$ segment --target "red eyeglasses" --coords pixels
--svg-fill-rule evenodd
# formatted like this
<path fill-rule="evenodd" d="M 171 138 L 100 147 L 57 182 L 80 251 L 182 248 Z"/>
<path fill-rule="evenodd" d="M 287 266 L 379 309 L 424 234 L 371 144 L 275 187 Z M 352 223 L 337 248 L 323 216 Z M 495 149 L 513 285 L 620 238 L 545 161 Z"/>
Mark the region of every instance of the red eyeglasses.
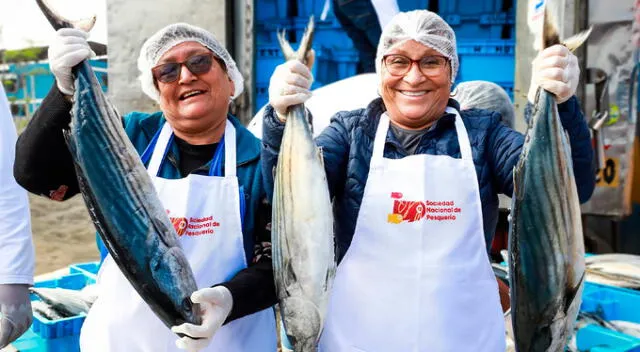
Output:
<path fill-rule="evenodd" d="M 402 76 L 407 74 L 411 69 L 413 63 L 417 63 L 419 68 L 423 75 L 428 76 L 435 76 L 441 74 L 449 61 L 445 56 L 433 55 L 426 56 L 418 60 L 411 59 L 403 55 L 395 54 L 390 55 L 385 55 L 382 59 L 385 67 L 390 74 L 396 76 Z"/>

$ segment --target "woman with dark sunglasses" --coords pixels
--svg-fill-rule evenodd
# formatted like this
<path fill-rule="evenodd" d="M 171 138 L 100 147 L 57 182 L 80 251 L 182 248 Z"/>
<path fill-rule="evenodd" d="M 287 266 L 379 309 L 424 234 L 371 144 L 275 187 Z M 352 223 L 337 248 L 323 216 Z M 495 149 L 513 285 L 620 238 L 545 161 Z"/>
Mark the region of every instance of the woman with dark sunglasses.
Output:
<path fill-rule="evenodd" d="M 168 329 L 153 313 L 132 287 L 105 250 L 98 281 L 102 289 L 81 330 L 80 343 L 82 351 L 172 351 L 180 348 L 192 351 L 276 351 L 275 319 L 271 307 L 276 301 L 270 252 L 270 207 L 266 199 L 260 162 L 260 142 L 229 113 L 229 103 L 243 92 L 243 79 L 229 53 L 208 31 L 181 22 L 161 29 L 147 40 L 142 47 L 138 60 L 142 90 L 159 104 L 161 110 L 153 114 L 133 112 L 123 116 L 124 128 L 148 170 L 158 194 L 176 228 L 181 244 L 190 263 L 199 289 L 190 298 L 204 309 L 202 325 L 185 324 Z M 91 55 L 84 31 L 72 29 L 60 29 L 49 48 L 50 67 L 56 78 L 56 82 L 18 141 L 14 174 L 18 182 L 30 192 L 63 201 L 79 192 L 72 160 L 64 141 L 62 131 L 69 128 L 71 104 L 68 98 L 75 93 L 71 68 Z"/>
<path fill-rule="evenodd" d="M 478 109 L 462 110 L 450 94 L 459 66 L 455 34 L 449 25 L 435 13 L 421 10 L 397 14 L 383 29 L 375 61 L 379 96 L 362 109 L 338 112 L 315 140 L 322 151 L 329 190 L 333 199 L 338 265 L 320 343 L 320 351 L 464 351 L 493 352 L 505 350 L 505 329 L 498 288 L 487 252 L 492 240 L 498 216 L 498 194 L 512 195 L 513 189 L 513 170 L 523 147 L 524 136 L 501 123 L 501 113 Z M 577 59 L 566 47 L 559 45 L 542 50 L 532 64 L 531 102 L 539 85 L 555 95 L 561 121 L 569 135 L 576 183 L 581 203 L 589 200 L 595 184 L 590 134 L 575 96 L 579 73 Z M 277 67 L 270 80 L 269 103 L 264 113 L 262 134 L 264 175 L 270 194 L 273 184 L 272 168 L 276 165 L 288 106 L 307 102 L 312 81 L 310 69 L 299 61 L 290 61 Z M 531 117 L 531 104 L 526 114 Z"/>

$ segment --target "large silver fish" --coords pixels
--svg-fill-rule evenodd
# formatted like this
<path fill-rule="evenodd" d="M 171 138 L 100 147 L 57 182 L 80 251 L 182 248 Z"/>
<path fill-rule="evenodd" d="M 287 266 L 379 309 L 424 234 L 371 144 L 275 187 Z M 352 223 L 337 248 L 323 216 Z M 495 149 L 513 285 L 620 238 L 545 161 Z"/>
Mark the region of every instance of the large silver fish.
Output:
<path fill-rule="evenodd" d="M 91 307 L 95 298 L 84 294 L 79 290 L 75 290 L 60 288 L 30 287 L 29 290 L 40 298 L 42 302 L 47 304 L 61 316 L 66 317 L 76 316 L 82 313 L 87 313 Z"/>
<path fill-rule="evenodd" d="M 512 319 L 516 350 L 522 352 L 563 351 L 571 335 L 581 302 L 581 297 L 585 275 L 584 249 L 580 207 L 573 171 L 569 141 L 560 120 L 554 95 L 539 88 L 520 159 L 513 172 L 514 182 L 510 226 L 509 257 Z M 556 27 L 545 14 L 543 35 L 545 47 L 560 43 Z M 585 41 L 587 36 L 581 33 L 571 40 L 573 49 L 580 45 L 574 40 Z"/>
<path fill-rule="evenodd" d="M 85 60 L 73 68 L 76 89 L 73 101 L 71 128 L 66 134 L 67 142 L 76 166 L 76 170 L 81 191 L 95 226 L 110 254 L 126 278 L 164 324 L 169 327 L 185 322 L 200 324 L 201 320 L 199 307 L 191 303 L 190 296 L 197 288 L 190 266 L 178 241 L 177 235 L 156 193 L 150 178 L 136 151 L 124 131 L 121 118 L 104 94 L 89 63 Z M 36 0 L 46 17 L 55 29 L 74 27 L 72 23 L 58 15 L 41 0 Z M 92 25 L 92 20 L 89 26 L 84 25 L 82 29 L 89 30 Z"/>
<path fill-rule="evenodd" d="M 640 289 L 640 256 L 636 255 L 616 253 L 614 254 L 603 254 L 590 256 L 585 259 L 587 276 L 585 280 L 602 284 L 627 288 Z"/>
<path fill-rule="evenodd" d="M 280 310 L 286 333 L 296 352 L 315 351 L 321 333 L 336 267 L 333 234 L 333 224 L 332 209 L 321 151 L 315 144 L 312 136 L 311 125 L 302 104 L 289 108 L 274 179 L 272 234 L 274 276 Z M 303 37 L 298 51 L 294 52 L 281 32 L 278 37 L 286 60 L 296 59 L 303 62 L 311 45 L 313 30 L 313 19 L 311 19 Z"/>

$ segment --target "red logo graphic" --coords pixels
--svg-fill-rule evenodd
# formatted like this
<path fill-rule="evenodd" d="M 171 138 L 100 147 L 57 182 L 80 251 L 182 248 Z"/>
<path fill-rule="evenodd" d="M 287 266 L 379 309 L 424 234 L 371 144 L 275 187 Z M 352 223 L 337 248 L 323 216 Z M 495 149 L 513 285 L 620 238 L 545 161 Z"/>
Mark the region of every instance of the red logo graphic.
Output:
<path fill-rule="evenodd" d="M 49 198 L 56 201 L 63 201 L 65 195 L 68 190 L 68 186 L 64 185 L 62 185 L 56 190 L 51 190 L 49 194 Z"/>
<path fill-rule="evenodd" d="M 404 222 L 414 222 L 419 220 L 436 221 L 457 220 L 456 214 L 461 213 L 461 208 L 455 206 L 454 200 L 448 201 L 436 201 L 428 200 L 424 201 L 402 200 L 403 194 L 400 192 L 391 192 L 391 198 L 394 199 L 392 213 L 388 214 L 387 222 L 394 224 L 398 224 Z"/>
<path fill-rule="evenodd" d="M 169 215 L 170 211 L 167 209 L 167 214 L 178 236 L 186 236 L 193 237 L 214 234 L 214 227 L 220 227 L 220 222 L 214 221 L 213 216 L 199 217 L 173 217 Z"/>
<path fill-rule="evenodd" d="M 178 236 L 182 236 L 185 232 L 187 228 L 188 225 L 188 221 L 186 217 L 170 217 L 170 219 Z"/>

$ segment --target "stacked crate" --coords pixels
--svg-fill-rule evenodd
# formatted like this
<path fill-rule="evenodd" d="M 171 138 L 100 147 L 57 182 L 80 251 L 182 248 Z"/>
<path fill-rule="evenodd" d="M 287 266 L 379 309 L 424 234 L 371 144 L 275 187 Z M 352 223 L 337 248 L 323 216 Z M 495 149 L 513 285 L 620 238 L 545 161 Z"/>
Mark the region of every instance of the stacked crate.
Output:
<path fill-rule="evenodd" d="M 314 16 L 315 28 L 313 45 L 316 55 L 314 66 L 312 70 L 314 81 L 312 88 L 317 88 L 332 82 L 355 75 L 358 62 L 358 54 L 349 38 L 334 15 L 330 2 L 325 9 L 325 0 L 267 0 L 257 2 L 255 14 L 256 21 L 255 30 L 256 43 L 255 88 L 256 103 L 255 107 L 256 111 L 268 102 L 268 88 L 269 80 L 276 66 L 285 62 L 277 41 L 277 31 L 286 30 L 286 37 L 296 50 L 310 16 Z"/>
<path fill-rule="evenodd" d="M 313 70 L 315 88 L 355 75 L 359 61 L 358 53 L 350 39 L 333 13 L 332 1 L 318 0 L 261 0 L 256 3 L 255 19 L 256 53 L 256 78 L 255 83 L 256 111 L 268 102 L 268 83 L 275 67 L 284 61 L 276 37 L 277 30 L 287 29 L 287 37 L 295 49 L 310 16 L 314 16 L 316 26 L 313 43 L 313 47 L 316 52 L 316 59 Z M 515 59 L 515 12 L 516 4 L 514 0 L 398 0 L 399 10 L 429 9 L 437 13 L 445 19 L 456 33 L 460 66 L 456 82 L 475 80 L 485 80 L 500 84 L 512 98 L 513 90 Z"/>
<path fill-rule="evenodd" d="M 493 82 L 503 87 L 513 100 L 514 73 L 515 69 L 515 14 L 516 2 L 511 0 L 486 0 L 482 1 L 468 0 L 439 0 L 437 10 L 440 15 L 452 28 L 456 34 L 459 61 L 460 65 L 456 82 L 476 80 L 484 80 Z"/>

